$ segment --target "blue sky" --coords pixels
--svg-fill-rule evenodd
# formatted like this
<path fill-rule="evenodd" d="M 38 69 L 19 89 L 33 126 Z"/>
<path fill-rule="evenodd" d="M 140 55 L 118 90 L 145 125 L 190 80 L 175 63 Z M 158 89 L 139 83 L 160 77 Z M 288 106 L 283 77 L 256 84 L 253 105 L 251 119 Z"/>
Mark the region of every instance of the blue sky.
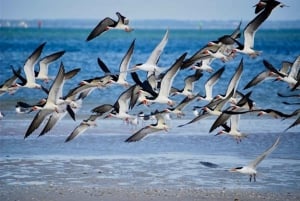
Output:
<path fill-rule="evenodd" d="M 251 20 L 254 16 L 254 9 L 252 6 L 259 0 L 145 0 L 86 0 L 82 1 L 68 0 L 0 0 L 0 18 L 3 19 L 100 19 L 108 16 L 115 18 L 115 12 L 118 11 L 127 17 L 132 20 L 149 19 L 164 19 L 187 20 Z M 281 8 L 277 8 L 271 15 L 269 20 L 300 20 L 300 0 L 281 0 L 290 7 Z"/>

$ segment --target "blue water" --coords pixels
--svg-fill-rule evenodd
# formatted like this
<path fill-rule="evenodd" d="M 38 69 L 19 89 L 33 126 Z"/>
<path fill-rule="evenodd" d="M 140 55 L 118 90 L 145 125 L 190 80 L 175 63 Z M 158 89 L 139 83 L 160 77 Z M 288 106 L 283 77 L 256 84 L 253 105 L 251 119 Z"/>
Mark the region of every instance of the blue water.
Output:
<path fill-rule="evenodd" d="M 57 181 L 62 182 L 80 181 L 87 185 L 93 179 L 92 185 L 96 185 L 102 179 L 109 180 L 113 186 L 126 184 L 143 185 L 148 184 L 195 187 L 215 187 L 285 189 L 299 190 L 300 168 L 299 128 L 295 127 L 283 136 L 281 144 L 268 159 L 262 163 L 257 185 L 250 184 L 247 176 L 229 173 L 227 169 L 245 164 L 256 157 L 274 142 L 277 137 L 294 119 L 276 120 L 265 117 L 259 118 L 254 115 L 250 115 L 241 121 L 240 129 L 251 136 L 239 144 L 230 138 L 223 136 L 215 137 L 207 132 L 214 118 L 182 128 L 176 126 L 194 117 L 190 113 L 192 106 L 205 104 L 200 102 L 194 103 L 186 108 L 187 115 L 181 120 L 174 120 L 169 134 L 159 133 L 155 136 L 150 136 L 141 142 L 130 144 L 122 142 L 138 128 L 133 128 L 118 120 L 101 120 L 96 128 L 89 131 L 68 144 L 62 143 L 68 134 L 78 125 L 81 119 L 88 117 L 92 108 L 104 103 L 114 103 L 118 96 L 125 88 L 118 86 L 113 86 L 107 89 L 96 90 L 85 100 L 76 122 L 71 121 L 68 117 L 57 125 L 47 136 L 37 138 L 33 136 L 23 141 L 23 136 L 34 114 L 20 115 L 15 113 L 14 108 L 17 101 L 33 103 L 46 95 L 38 90 L 19 89 L 14 95 L 6 94 L 0 97 L 0 109 L 6 116 L 0 122 L 0 142 L 1 146 L 0 165 L 1 184 L 35 184 L 42 180 L 45 184 Z M 12 74 L 9 66 L 21 67 L 29 55 L 40 43 L 47 42 L 42 56 L 66 49 L 66 53 L 61 59 L 50 66 L 49 74 L 55 76 L 60 62 L 63 62 L 67 71 L 80 67 L 80 73 L 65 84 L 64 92 L 77 85 L 81 80 L 103 75 L 97 63 L 97 57 L 101 58 L 114 73 L 117 69 L 132 40 L 136 39 L 135 47 L 131 65 L 144 62 L 164 34 L 166 30 L 149 30 L 137 29 L 131 33 L 116 31 L 109 32 L 90 42 L 85 42 L 89 29 L 74 29 L 50 28 L 36 29 L 0 28 L 0 84 Z M 276 95 L 277 92 L 288 94 L 292 93 L 285 83 L 267 81 L 246 91 L 242 89 L 255 75 L 265 69 L 261 60 L 266 59 L 279 69 L 282 61 L 293 61 L 300 53 L 300 29 L 266 30 L 262 29 L 257 32 L 255 40 L 255 49 L 262 51 L 262 55 L 254 59 L 240 54 L 233 60 L 226 63 L 215 60 L 212 65 L 215 70 L 225 65 L 226 69 L 221 79 L 215 86 L 215 94 L 224 93 L 228 82 L 242 58 L 244 59 L 244 70 L 238 89 L 244 92 L 253 91 L 251 96 L 259 107 L 276 109 L 288 113 L 294 111 L 299 106 L 283 105 L 281 101 L 300 102 L 297 98 L 281 98 Z M 229 34 L 235 27 L 225 30 L 170 30 L 169 40 L 159 62 L 159 66 L 169 67 L 184 51 L 190 56 L 208 42 L 224 34 Z M 83 171 L 75 165 L 86 164 L 84 171 L 102 170 L 103 174 L 89 176 L 65 173 L 62 178 L 50 176 L 62 168 L 71 164 L 71 160 L 77 172 Z M 183 79 L 193 71 L 182 70 L 175 79 L 174 86 L 180 89 L 183 85 Z M 195 85 L 195 91 L 203 93 L 205 82 L 210 75 L 206 73 Z M 209 161 L 217 164 L 219 168 L 209 168 L 201 165 L 199 161 Z M 136 113 L 142 110 L 149 113 L 152 109 L 140 106 L 129 112 Z M 30 176 L 27 169 L 34 168 Z M 177 102 L 183 97 L 174 97 Z M 54 164 L 54 169 L 49 168 L 49 164 Z M 66 177 L 70 179 L 68 181 L 61 179 Z M 47 86 L 51 84 L 41 83 Z M 128 80 L 132 82 L 129 75 Z M 132 180 L 134 174 L 136 179 Z"/>

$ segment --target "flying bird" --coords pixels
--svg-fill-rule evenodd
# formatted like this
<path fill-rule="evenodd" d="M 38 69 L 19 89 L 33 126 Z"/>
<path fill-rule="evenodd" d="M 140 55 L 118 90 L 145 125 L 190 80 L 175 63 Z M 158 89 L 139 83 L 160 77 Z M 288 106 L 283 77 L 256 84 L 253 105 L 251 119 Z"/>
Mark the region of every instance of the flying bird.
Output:
<path fill-rule="evenodd" d="M 118 20 L 116 21 L 113 19 L 109 17 L 107 17 L 100 21 L 97 25 L 90 33 L 87 38 L 86 41 L 90 41 L 103 33 L 109 30 L 116 29 L 123 30 L 127 32 L 131 32 L 133 29 L 133 28 L 129 26 L 129 21 L 126 17 L 122 15 L 118 12 L 116 12 L 117 17 L 118 15 Z"/>
<path fill-rule="evenodd" d="M 250 175 L 249 180 L 251 183 L 252 177 L 254 182 L 256 181 L 256 176 L 257 172 L 256 168 L 258 164 L 262 162 L 263 158 L 264 159 L 275 150 L 278 145 L 280 140 L 280 136 L 279 136 L 272 146 L 269 148 L 264 152 L 260 155 L 254 160 L 249 163 L 245 166 L 238 167 L 230 169 L 231 172 L 238 172 L 243 174 L 247 174 Z"/>
<path fill-rule="evenodd" d="M 168 126 L 164 118 L 162 113 L 157 111 L 156 110 L 155 117 L 157 120 L 158 121 L 154 124 L 152 124 L 148 125 L 141 129 L 136 132 L 124 141 L 127 142 L 135 142 L 140 140 L 147 136 L 148 134 L 164 130 L 167 131 L 168 131 Z"/>

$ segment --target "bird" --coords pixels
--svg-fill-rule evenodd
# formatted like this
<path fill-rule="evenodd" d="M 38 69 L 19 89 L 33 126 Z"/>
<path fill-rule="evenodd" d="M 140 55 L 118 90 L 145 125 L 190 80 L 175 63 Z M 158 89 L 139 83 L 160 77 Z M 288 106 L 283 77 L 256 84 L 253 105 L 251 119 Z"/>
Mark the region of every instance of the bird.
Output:
<path fill-rule="evenodd" d="M 240 81 L 244 66 L 243 63 L 243 58 L 242 58 L 236 70 L 229 83 L 227 87 L 226 93 L 224 95 L 220 94 L 215 97 L 214 99 L 223 99 L 227 97 L 227 96 L 233 92 L 233 95 L 231 97 L 234 99 L 231 101 L 236 101 L 234 100 L 236 96 L 236 92 L 239 82 Z"/>
<path fill-rule="evenodd" d="M 59 94 L 60 89 L 64 79 L 64 65 L 61 63 L 59 70 L 55 79 L 50 88 L 48 96 L 46 102 L 42 107 L 36 106 L 34 106 L 34 109 L 39 111 L 35 116 L 28 128 L 25 134 L 24 138 L 26 138 L 32 134 L 41 124 L 45 119 L 48 116 L 53 112 L 59 112 L 58 104 Z"/>
<path fill-rule="evenodd" d="M 300 56 L 298 56 L 295 60 L 290 68 L 290 70 L 287 76 L 279 72 L 273 71 L 276 75 L 277 73 L 277 80 L 279 80 L 283 81 L 287 83 L 291 89 L 299 87 L 299 85 L 297 87 L 297 84 L 299 84 L 300 77 Z"/>
<path fill-rule="evenodd" d="M 129 121 L 135 118 L 135 116 L 128 114 L 130 98 L 132 97 L 134 86 L 131 86 L 120 94 L 118 98 L 115 102 L 114 105 L 106 104 L 98 106 L 93 109 L 92 108 L 92 112 L 97 113 L 103 113 L 103 109 L 105 113 L 106 112 L 110 110 L 112 111 L 104 118 L 113 117 L 124 120 L 126 122 L 131 122 Z"/>
<path fill-rule="evenodd" d="M 229 110 L 223 111 L 223 113 L 232 114 L 230 115 L 235 115 L 249 113 L 256 112 L 258 113 L 257 116 L 261 116 L 265 114 L 267 114 L 271 116 L 276 119 L 279 118 L 289 118 L 298 115 L 300 112 L 300 110 L 298 109 L 289 114 L 284 113 L 280 111 L 268 108 L 267 109 L 259 108 L 261 109 L 256 109 L 240 111 Z"/>
<path fill-rule="evenodd" d="M 32 109 L 34 106 L 38 106 L 41 107 L 45 104 L 45 100 L 43 99 L 41 100 L 37 103 L 33 105 L 20 101 L 17 102 L 15 106 L 15 110 L 17 114 L 29 113 L 34 110 Z"/>
<path fill-rule="evenodd" d="M 206 58 L 208 59 L 203 59 L 193 65 L 192 65 L 191 69 L 205 71 L 211 73 L 215 70 L 210 66 L 211 62 L 212 64 L 213 58 Z"/>
<path fill-rule="evenodd" d="M 213 88 L 214 86 L 218 81 L 223 73 L 225 69 L 224 65 L 223 67 L 218 70 L 213 74 L 209 77 L 204 86 L 205 90 L 205 95 L 198 95 L 198 99 L 203 100 L 209 101 L 213 100 Z"/>
<path fill-rule="evenodd" d="M 276 79 L 276 75 L 279 74 L 284 76 L 288 74 L 288 70 L 292 64 L 293 63 L 284 61 L 282 63 L 281 69 L 277 71 L 273 66 L 273 65 L 268 62 L 268 61 L 264 59 L 263 62 L 264 65 L 267 69 L 263 71 L 258 74 L 250 81 L 247 84 L 244 88 L 245 89 L 247 89 L 256 85 L 266 80 L 271 79 Z M 274 72 L 278 72 L 277 74 Z"/>
<path fill-rule="evenodd" d="M 152 103 L 157 102 L 155 103 L 167 104 L 171 106 L 172 106 L 176 103 L 174 101 L 169 98 L 169 96 L 172 84 L 175 77 L 178 73 L 181 67 L 183 61 L 187 53 L 183 53 L 175 62 L 167 71 L 163 76 L 162 80 L 161 81 L 161 86 L 158 95 L 155 97 L 147 97 L 143 100 L 144 104 Z"/>
<path fill-rule="evenodd" d="M 241 43 L 237 40 L 235 40 L 238 45 L 238 47 L 233 49 L 233 53 L 239 52 L 240 53 L 246 54 L 252 57 L 256 57 L 256 56 L 260 55 L 261 52 L 253 49 L 254 45 L 254 40 L 255 34 L 258 29 L 264 21 L 268 18 L 272 11 L 272 10 L 278 6 L 282 6 L 284 5 L 279 2 L 274 0 L 272 1 L 268 1 L 268 2 L 264 8 L 254 19 L 250 21 L 244 29 L 243 33 L 244 37 L 244 42 L 243 44 Z"/>
<path fill-rule="evenodd" d="M 36 77 L 37 80 L 42 80 L 46 82 L 47 82 L 52 79 L 48 76 L 48 68 L 51 63 L 58 59 L 65 54 L 66 51 L 60 51 L 46 56 L 42 58 L 39 62 L 39 66 L 40 68 L 38 73 Z"/>
<path fill-rule="evenodd" d="M 173 93 L 175 95 L 181 94 L 190 98 L 194 97 L 196 95 L 193 93 L 194 87 L 194 83 L 200 79 L 203 75 L 204 74 L 200 71 L 202 70 L 196 70 L 194 74 L 187 76 L 184 80 L 185 84 L 183 88 L 182 89 L 178 89 L 174 87 L 172 87 L 171 91 L 174 91 L 170 93 Z"/>
<path fill-rule="evenodd" d="M 90 117 L 86 119 L 81 122 L 72 132 L 66 139 L 65 142 L 68 142 L 72 140 L 77 136 L 81 134 L 87 130 L 88 128 L 97 126 L 96 121 L 96 119 L 101 115 L 97 114 L 93 114 L 89 116 Z"/>
<path fill-rule="evenodd" d="M 190 57 L 183 62 L 182 68 L 184 69 L 189 67 L 196 63 L 203 61 L 207 64 L 207 63 L 211 63 L 214 59 L 218 57 L 219 58 L 224 62 L 230 59 L 226 56 L 231 56 L 231 51 L 232 53 L 231 47 L 236 41 L 236 39 L 240 37 L 240 28 L 241 22 L 240 22 L 235 30 L 229 35 L 224 35 L 220 37 L 215 41 L 211 41 L 204 46 Z M 206 66 L 206 68 L 210 69 L 210 66 Z"/>
<path fill-rule="evenodd" d="M 133 134 L 128 138 L 124 141 L 127 142 L 134 142 L 139 141 L 147 136 L 148 134 L 160 131 L 164 131 L 163 130 L 167 132 L 168 130 L 168 126 L 163 116 L 162 112 L 160 112 L 156 111 L 155 114 L 154 114 L 157 121 L 155 124 L 151 124 L 144 127 L 139 130 Z"/>
<path fill-rule="evenodd" d="M 64 74 L 64 81 L 61 85 L 61 89 L 60 89 L 58 94 L 59 100 L 58 99 L 59 107 L 63 109 L 61 109 L 57 112 L 55 112 L 51 113 L 49 118 L 47 122 L 42 130 L 39 135 L 40 136 L 44 135 L 52 129 L 67 113 L 70 114 L 71 118 L 75 121 L 75 114 L 81 107 L 82 100 L 87 96 L 86 91 L 82 92 L 77 96 L 76 94 L 70 93 L 63 97 L 62 90 L 63 92 L 62 88 L 63 86 L 65 81 L 70 79 L 74 77 L 81 70 L 79 69 L 74 69 Z"/>
<path fill-rule="evenodd" d="M 115 74 L 111 73 L 111 72 L 103 61 L 99 58 L 98 59 L 98 64 L 101 69 L 107 74 L 112 76 L 113 83 L 119 84 L 125 86 L 129 86 L 129 84 L 126 80 L 127 73 L 129 64 L 131 60 L 134 48 L 135 40 L 133 40 L 129 48 L 126 53 L 122 59 L 122 60 L 119 67 L 119 72 L 118 72 Z"/>
<path fill-rule="evenodd" d="M 249 180 L 251 183 L 253 177 L 253 181 L 256 182 L 256 178 L 257 170 L 256 171 L 257 165 L 258 165 L 270 154 L 276 149 L 280 141 L 280 135 L 276 140 L 271 147 L 270 147 L 260 155 L 254 160 L 249 163 L 245 166 L 242 166 L 230 169 L 230 172 L 238 172 L 244 174 L 250 175 Z"/>
<path fill-rule="evenodd" d="M 194 117 L 193 119 L 188 122 L 184 124 L 179 125 L 178 127 L 182 127 L 192 123 L 194 123 L 202 119 L 208 118 L 209 117 L 213 115 L 216 116 L 218 116 L 223 113 L 222 112 L 223 108 L 231 98 L 233 94 L 234 91 L 232 89 L 232 92 L 224 99 L 213 100 L 204 106 L 202 108 L 202 112 L 199 113 L 198 116 Z"/>
<path fill-rule="evenodd" d="M 13 75 L 11 77 L 4 81 L 4 83 L 0 85 L 0 96 L 4 95 L 6 92 L 10 94 L 12 94 L 18 89 L 18 85 L 17 87 L 16 82 L 18 78 L 17 74 L 18 75 L 20 75 L 21 71 L 21 68 L 20 68 L 16 71 L 14 70 L 12 66 L 11 66 L 13 73 Z"/>
<path fill-rule="evenodd" d="M 210 132 L 211 132 L 218 127 L 222 125 L 225 129 L 225 131 L 229 132 L 230 130 L 231 129 L 227 129 L 226 121 L 230 118 L 231 118 L 232 114 L 226 112 L 229 111 L 234 111 L 236 112 L 241 111 L 245 111 L 245 110 L 249 111 L 254 109 L 255 105 L 254 101 L 250 99 L 251 92 L 249 92 L 245 95 L 241 94 L 240 93 L 241 97 L 236 104 L 234 104 L 228 107 L 224 110 L 222 110 L 222 112 L 214 122 L 211 127 L 209 131 Z M 234 125 L 235 124 L 233 129 L 237 130 L 237 125 L 239 120 L 235 119 L 230 119 L 234 121 Z M 241 116 L 239 115 L 238 115 L 236 116 Z M 221 132 L 220 134 L 222 134 Z"/>
<path fill-rule="evenodd" d="M 177 106 L 170 108 L 165 109 L 164 111 L 170 113 L 176 114 L 177 117 L 180 118 L 185 115 L 183 111 L 182 110 L 189 104 L 194 100 L 196 99 L 196 96 L 190 97 L 186 96 Z"/>
<path fill-rule="evenodd" d="M 36 88 L 40 89 L 41 87 L 41 85 L 36 83 L 34 67 L 36 63 L 37 63 L 40 56 L 44 47 L 46 44 L 46 42 L 44 42 L 36 48 L 33 52 L 27 59 L 24 65 L 24 70 L 26 78 L 22 77 L 21 75 L 15 74 L 22 82 L 23 83 L 17 83 L 17 85 L 21 87 L 32 88 Z"/>
<path fill-rule="evenodd" d="M 240 115 L 232 115 L 234 116 L 230 116 L 230 127 L 225 123 L 221 125 L 224 129 L 218 132 L 215 136 L 221 135 L 222 134 L 226 134 L 234 138 L 236 141 L 238 143 L 242 141 L 242 139 L 247 137 L 247 135 L 239 131 L 239 127 Z"/>
<path fill-rule="evenodd" d="M 99 36 L 103 33 L 109 30 L 116 29 L 123 30 L 127 32 L 131 32 L 133 29 L 133 28 L 129 26 L 129 20 L 119 12 L 116 12 L 118 19 L 116 22 L 113 18 L 107 17 L 102 20 L 98 23 L 96 27 L 95 26 L 86 39 L 86 41 L 90 41 Z"/>
<path fill-rule="evenodd" d="M 169 35 L 169 30 L 167 29 L 163 37 L 151 53 L 146 62 L 144 63 L 140 63 L 133 65 L 135 66 L 131 68 L 130 71 L 134 71 L 141 70 L 148 72 L 148 76 L 154 73 L 156 75 L 161 73 L 164 69 L 164 68 L 156 66 L 162 53 L 168 41 Z"/>

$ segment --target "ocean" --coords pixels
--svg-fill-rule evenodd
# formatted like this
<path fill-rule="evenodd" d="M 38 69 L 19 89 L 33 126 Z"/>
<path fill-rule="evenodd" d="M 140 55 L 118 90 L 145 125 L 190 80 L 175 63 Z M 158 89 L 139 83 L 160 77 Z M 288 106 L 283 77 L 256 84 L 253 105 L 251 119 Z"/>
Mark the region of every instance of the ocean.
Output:
<path fill-rule="evenodd" d="M 280 190 L 299 190 L 300 171 L 300 137 L 299 127 L 292 128 L 287 132 L 283 132 L 295 119 L 274 119 L 268 116 L 258 117 L 252 114 L 242 116 L 239 128 L 250 136 L 238 144 L 228 136 L 215 136 L 207 131 L 215 117 L 180 128 L 176 126 L 193 119 L 192 107 L 206 104 L 201 102 L 194 102 L 185 109 L 186 115 L 180 119 L 173 117 L 169 133 L 161 132 L 150 136 L 139 142 L 127 144 L 124 140 L 142 126 L 141 122 L 136 128 L 126 124 L 120 120 L 98 120 L 98 126 L 89 130 L 69 143 L 64 143 L 65 139 L 80 122 L 91 114 L 91 109 L 105 103 L 113 104 L 125 88 L 121 86 L 112 86 L 108 88 L 96 90 L 84 100 L 83 106 L 76 116 L 76 122 L 67 117 L 45 136 L 37 138 L 35 133 L 24 141 L 24 134 L 35 114 L 16 114 L 15 109 L 16 101 L 22 101 L 33 104 L 45 96 L 44 92 L 38 90 L 20 89 L 13 95 L 6 94 L 0 97 L 0 111 L 6 115 L 0 122 L 0 181 L 1 185 L 72 184 L 97 186 L 105 181 L 107 185 L 155 185 L 183 187 L 234 188 Z M 83 80 L 104 75 L 97 63 L 98 56 L 104 61 L 112 72 L 117 72 L 122 58 L 133 40 L 136 40 L 130 67 L 135 64 L 145 62 L 152 51 L 159 42 L 167 29 L 148 29 L 138 28 L 130 33 L 119 31 L 110 31 L 89 42 L 84 41 L 92 28 L 64 28 L 4 28 L 0 29 L 0 84 L 12 75 L 10 64 L 16 69 L 23 66 L 27 58 L 37 46 L 46 41 L 41 57 L 62 50 L 66 51 L 62 58 L 50 65 L 49 74 L 55 76 L 62 61 L 67 71 L 80 67 L 79 74 L 65 83 L 64 94 Z M 215 88 L 214 94 L 225 93 L 227 85 L 242 58 L 245 67 L 237 90 L 244 92 L 252 91 L 251 97 L 258 107 L 275 109 L 289 114 L 300 107 L 296 105 L 286 105 L 281 102 L 299 102 L 299 98 L 281 98 L 276 93 L 289 94 L 297 94 L 299 91 L 291 92 L 286 83 L 268 80 L 247 90 L 242 89 L 252 78 L 264 69 L 263 60 L 267 60 L 279 69 L 282 61 L 294 61 L 300 54 L 300 29 L 273 29 L 258 29 L 255 38 L 255 49 L 263 53 L 254 59 L 244 55 L 237 55 L 233 60 L 226 62 L 215 60 L 211 66 L 216 70 L 225 65 L 225 71 Z M 169 68 L 179 56 L 186 52 L 190 57 L 208 42 L 226 34 L 230 34 L 235 28 L 235 24 L 222 29 L 170 29 L 168 42 L 157 65 Z M 277 149 L 259 166 L 256 184 L 250 183 L 247 176 L 228 172 L 228 169 L 246 164 L 272 145 L 279 135 L 282 135 L 281 142 Z M 192 74 L 193 70 L 181 70 L 176 77 L 173 86 L 182 89 L 185 76 Z M 211 74 L 205 73 L 195 85 L 195 91 L 204 94 L 204 84 Z M 137 106 L 128 113 L 136 114 L 141 111 L 151 113 L 153 107 Z M 216 164 L 215 168 L 203 166 L 200 161 Z M 182 96 L 175 96 L 174 101 L 181 102 Z M 49 88 L 51 83 L 40 83 Z M 139 75 L 143 78 L 144 74 L 139 71 Z M 128 81 L 133 83 L 129 74 Z M 159 106 L 161 110 L 166 106 Z"/>

